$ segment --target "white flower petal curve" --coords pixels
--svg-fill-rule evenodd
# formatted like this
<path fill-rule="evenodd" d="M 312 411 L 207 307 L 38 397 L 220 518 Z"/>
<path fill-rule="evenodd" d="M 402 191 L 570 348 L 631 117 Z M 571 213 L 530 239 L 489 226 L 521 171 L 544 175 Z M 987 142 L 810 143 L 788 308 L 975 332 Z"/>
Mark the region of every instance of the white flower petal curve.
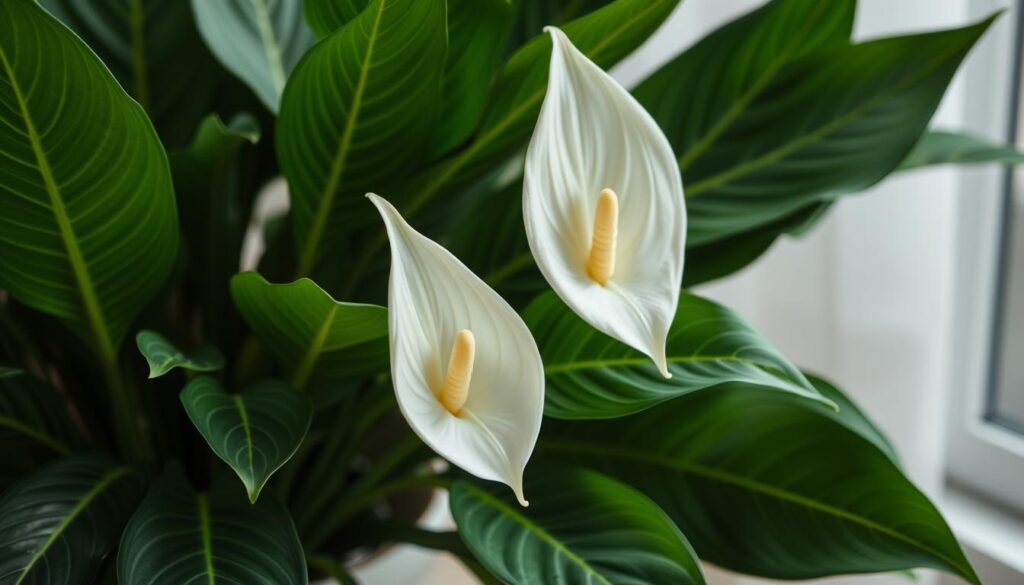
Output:
<path fill-rule="evenodd" d="M 537 441 L 543 412 L 545 380 L 539 350 L 528 328 L 516 312 L 497 294 L 446 249 L 414 230 L 390 203 L 375 194 L 367 194 L 384 219 L 390 242 L 392 260 L 389 287 L 389 320 L 392 376 L 399 407 L 412 428 L 430 447 L 453 464 L 480 478 L 504 482 L 512 488 L 521 504 L 526 505 L 522 485 L 523 471 Z M 475 345 L 471 380 L 465 402 L 457 416 L 448 411 L 439 398 L 454 342 L 462 330 L 471 330 Z"/>
<path fill-rule="evenodd" d="M 671 146 L 654 120 L 627 91 L 574 47 L 564 33 L 553 27 L 546 28 L 554 41 L 547 92 L 526 157 L 524 181 L 524 219 L 532 253 L 545 278 L 567 305 L 595 328 L 651 356 L 664 377 L 669 377 L 665 353 L 666 336 L 676 311 L 681 286 L 685 249 L 686 213 L 681 176 Z M 618 233 L 614 256 L 614 275 L 603 285 L 590 278 L 587 271 L 598 199 L 603 189 L 611 189 L 618 197 Z"/>

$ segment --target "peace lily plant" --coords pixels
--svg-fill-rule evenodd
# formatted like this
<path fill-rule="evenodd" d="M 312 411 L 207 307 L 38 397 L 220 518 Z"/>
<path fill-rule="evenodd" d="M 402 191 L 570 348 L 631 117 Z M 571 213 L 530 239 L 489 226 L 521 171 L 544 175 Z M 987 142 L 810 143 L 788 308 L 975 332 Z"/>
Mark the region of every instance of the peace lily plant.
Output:
<path fill-rule="evenodd" d="M 704 584 L 703 562 L 757 576 L 786 579 L 932 568 L 980 583 L 939 511 L 906 477 L 890 442 L 837 386 L 797 367 L 737 313 L 694 292 L 693 287 L 740 271 L 783 236 L 804 234 L 843 196 L 862 191 L 895 172 L 962 161 L 1016 164 L 1022 154 L 971 135 L 927 128 L 951 78 L 993 19 L 955 29 L 852 42 L 855 0 L 772 0 L 701 39 L 635 87 L 623 88 L 607 72 L 664 24 L 680 0 L 205 0 L 3 0 L 0 17 L 0 584 L 303 584 L 320 579 L 369 583 L 360 567 L 400 542 L 451 553 L 484 583 Z M 448 505 L 451 528 L 421 527 L 424 509 Z M 286 184 L 289 208 L 275 215 L 258 211 Z"/>

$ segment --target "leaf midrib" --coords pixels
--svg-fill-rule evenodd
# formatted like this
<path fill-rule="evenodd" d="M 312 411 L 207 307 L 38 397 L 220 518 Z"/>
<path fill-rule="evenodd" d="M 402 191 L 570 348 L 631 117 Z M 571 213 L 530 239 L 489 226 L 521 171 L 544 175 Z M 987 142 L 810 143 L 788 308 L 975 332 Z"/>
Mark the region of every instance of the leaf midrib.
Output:
<path fill-rule="evenodd" d="M 547 365 L 544 368 L 545 375 L 562 374 L 582 370 L 624 366 L 640 366 L 652 364 L 651 360 L 646 357 L 629 357 L 627 358 L 616 358 L 584 360 Z M 671 356 L 667 358 L 667 363 L 696 363 L 725 361 L 739 363 L 756 367 L 764 370 L 765 365 L 753 360 L 736 356 L 723 355 L 721 356 Z"/>
<path fill-rule="evenodd" d="M 850 511 L 759 481 L 690 461 L 685 461 L 653 453 L 642 452 L 619 447 L 602 445 L 598 446 L 577 441 L 559 440 L 542 441 L 538 447 L 543 450 L 575 454 L 587 454 L 604 458 L 616 458 L 628 461 L 643 463 L 694 476 L 744 489 L 793 504 L 801 505 L 824 514 L 848 521 L 894 538 L 935 556 L 966 575 L 971 575 L 972 571 L 943 553 L 909 536 Z"/>
<path fill-rule="evenodd" d="M 232 396 L 239 415 L 245 438 L 248 463 L 247 463 L 250 480 L 246 482 L 251 493 L 255 490 L 256 476 L 254 465 L 254 447 L 251 430 L 250 422 L 246 405 L 241 395 L 236 394 Z"/>
<path fill-rule="evenodd" d="M 462 487 L 487 504 L 495 508 L 565 556 L 571 561 L 578 565 L 605 585 L 613 585 L 610 581 L 594 568 L 584 559 L 563 544 L 546 530 L 503 501 L 469 483 L 463 482 Z"/>
<path fill-rule="evenodd" d="M 321 354 L 332 325 L 340 306 L 336 302 L 329 310 L 306 351 L 292 378 L 292 384 L 296 389 L 300 390 L 304 389 Z"/>
<path fill-rule="evenodd" d="M 386 0 L 378 0 L 379 9 L 374 18 L 359 76 L 353 96 L 351 108 L 334 158 L 328 180 L 321 194 L 309 237 L 301 255 L 298 272 L 298 276 L 308 275 L 312 270 L 316 261 L 319 247 L 335 199 L 342 174 L 344 170 L 362 105 L 363 94 L 367 85 L 368 75 L 386 2 Z"/>
<path fill-rule="evenodd" d="M 197 495 L 197 507 L 200 533 L 202 544 L 202 550 L 208 585 L 216 585 L 216 580 L 213 559 L 211 525 L 208 498 L 207 494 L 203 493 Z"/>
<path fill-rule="evenodd" d="M 116 351 L 96 293 L 94 285 L 79 245 L 78 239 L 67 211 L 41 142 L 19 84 L 5 51 L 0 45 L 0 61 L 8 77 L 25 124 L 30 143 L 38 164 L 38 168 L 51 203 L 51 208 L 67 252 L 67 257 L 78 285 L 86 315 L 98 346 L 100 355 L 105 364 L 116 363 Z"/>
<path fill-rule="evenodd" d="M 271 22 L 269 12 L 265 0 L 250 0 L 256 16 L 258 30 L 265 55 L 267 59 L 276 96 L 278 100 L 285 85 L 286 77 L 282 60 L 282 51 Z"/>
<path fill-rule="evenodd" d="M 53 531 L 44 543 L 35 553 L 22 571 L 21 575 L 14 585 L 19 585 L 23 583 L 35 565 L 48 551 L 77 517 L 104 491 L 115 481 L 130 473 L 131 469 L 125 466 L 115 468 L 107 472 L 78 502 Z"/>
<path fill-rule="evenodd" d="M 70 448 L 47 432 L 45 430 L 31 426 L 11 417 L 4 416 L 0 416 L 0 427 L 6 427 L 29 438 L 34 440 L 60 454 L 66 454 L 70 453 Z"/>
<path fill-rule="evenodd" d="M 686 198 L 693 197 L 729 182 L 760 170 L 801 149 L 821 141 L 830 134 L 855 121 L 885 101 L 932 73 L 937 67 L 945 62 L 958 49 L 953 49 L 941 53 L 901 82 L 887 85 L 886 90 L 834 120 L 775 148 L 759 156 L 697 182 L 685 190 Z"/>

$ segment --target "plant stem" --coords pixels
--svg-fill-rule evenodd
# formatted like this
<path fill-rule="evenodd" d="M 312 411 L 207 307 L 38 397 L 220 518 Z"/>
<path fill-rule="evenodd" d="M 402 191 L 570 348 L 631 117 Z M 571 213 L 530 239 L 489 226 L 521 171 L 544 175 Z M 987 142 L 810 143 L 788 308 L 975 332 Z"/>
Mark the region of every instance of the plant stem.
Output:
<path fill-rule="evenodd" d="M 378 395 L 372 396 L 372 401 L 367 407 L 356 410 L 362 411 L 362 416 L 350 433 L 342 432 L 345 428 L 340 426 L 330 437 L 322 450 L 317 454 L 317 458 L 307 480 L 304 484 L 306 488 L 300 495 L 299 502 L 311 502 L 299 511 L 295 521 L 301 531 L 322 512 L 322 508 L 342 489 L 352 462 L 362 445 L 360 441 L 372 425 L 393 407 L 393 395 L 389 392 L 382 392 Z"/>
<path fill-rule="evenodd" d="M 412 434 L 396 446 L 384 457 L 373 466 L 372 470 L 352 485 L 351 489 L 345 492 L 327 512 L 323 517 L 324 521 L 320 523 L 307 540 L 306 544 L 308 548 L 314 550 L 324 542 L 336 528 L 342 525 L 354 514 L 367 505 L 363 502 L 371 490 L 409 457 L 422 447 L 422 443 L 418 436 Z"/>
<path fill-rule="evenodd" d="M 357 585 L 357 581 L 352 576 L 343 565 L 326 555 L 307 555 L 307 562 L 308 565 L 319 570 L 332 579 L 336 580 L 341 585 Z"/>
<path fill-rule="evenodd" d="M 132 387 L 127 385 L 118 365 L 116 354 L 104 356 L 103 363 L 104 374 L 107 382 L 118 449 L 128 462 L 136 464 L 150 463 L 153 459 L 153 451 L 149 436 L 143 429 L 146 423 L 142 418 L 137 395 Z"/>

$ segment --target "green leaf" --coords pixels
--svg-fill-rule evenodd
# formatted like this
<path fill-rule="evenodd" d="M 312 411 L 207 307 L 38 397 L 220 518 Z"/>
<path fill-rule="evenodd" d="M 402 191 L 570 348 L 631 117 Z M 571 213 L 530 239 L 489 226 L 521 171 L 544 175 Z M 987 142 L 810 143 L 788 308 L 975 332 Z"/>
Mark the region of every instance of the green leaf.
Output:
<path fill-rule="evenodd" d="M 895 448 L 891 442 L 862 411 L 854 402 L 833 384 L 821 377 L 804 372 L 807 378 L 820 393 L 838 406 L 839 410 L 822 408 L 818 409 L 819 413 L 827 417 L 831 417 L 875 445 L 878 449 L 888 456 L 890 460 L 899 465 L 899 458 Z"/>
<path fill-rule="evenodd" d="M 640 86 L 634 93 L 665 129 L 679 154 L 688 201 L 689 225 L 688 240 L 691 245 L 703 245 L 762 226 L 791 215 L 810 204 L 867 188 L 893 171 L 921 136 L 962 59 L 993 20 L 960 29 L 877 40 L 855 45 L 846 44 L 847 20 L 828 37 L 834 40 L 777 67 L 764 64 L 763 75 L 746 78 L 751 48 L 738 42 L 745 37 L 770 45 L 790 39 L 788 9 L 802 7 L 805 15 L 819 14 L 830 21 L 845 13 L 808 0 L 780 0 L 710 36 Z M 719 118 L 709 117 L 710 130 L 689 120 L 688 115 L 701 116 L 708 107 L 726 110 Z M 825 38 L 821 32 L 828 29 L 807 18 L 797 22 L 795 31 L 806 30 L 815 38 Z M 735 81 L 707 82 L 725 72 L 751 80 L 737 95 Z M 724 94 L 714 91 L 690 92 L 695 85 L 727 88 Z"/>
<path fill-rule="evenodd" d="M 62 400 L 53 388 L 36 380 L 22 370 L 0 366 L 0 440 L 21 437 L 43 446 L 58 454 L 66 454 L 81 442 L 81 438 L 72 421 Z"/>
<path fill-rule="evenodd" d="M 133 319 L 163 285 L 176 256 L 178 232 L 172 184 L 166 156 L 144 111 L 123 92 L 97 57 L 74 35 L 31 0 L 10 0 L 0 5 L 0 100 L 8 106 L 0 110 L 0 124 L 6 127 L 0 150 L 8 162 L 0 167 L 0 278 L 0 286 L 22 303 L 57 317 L 95 346 L 104 360 L 111 363 Z M 90 99 L 63 99 L 70 95 Z"/>
<path fill-rule="evenodd" d="M 217 479 L 208 493 L 197 493 L 191 488 L 178 465 L 170 465 L 151 489 L 125 528 L 117 558 L 118 583 L 158 585 L 180 585 L 184 583 L 201 583 L 211 585 L 255 584 L 262 585 L 306 585 L 308 581 L 303 551 L 290 516 L 285 508 L 271 497 L 265 497 L 253 505 L 247 501 L 232 478 L 226 474 Z"/>
<path fill-rule="evenodd" d="M 531 40 L 508 59 L 496 81 L 480 127 L 473 140 L 458 154 L 415 179 L 420 185 L 402 208 L 407 217 L 417 213 L 438 194 L 462 187 L 498 168 L 504 161 L 525 146 L 534 127 L 546 90 L 551 48 L 549 35 L 541 35 Z M 567 24 L 563 30 L 578 48 L 593 61 L 603 68 L 609 68 L 636 49 L 656 30 L 675 8 L 680 0 L 617 0 L 608 5 Z M 448 200 L 458 202 L 457 197 Z"/>
<path fill-rule="evenodd" d="M 192 0 L 192 7 L 200 33 L 207 45 L 222 64 L 253 90 L 263 103 L 273 112 L 277 112 L 281 94 L 289 73 L 315 40 L 303 19 L 302 0 L 226 0 L 211 2 L 207 0 Z"/>
<path fill-rule="evenodd" d="M 583 14 L 587 13 L 608 4 L 610 0 L 516 0 L 515 19 L 510 40 L 510 46 L 514 48 L 518 47 L 533 37 L 542 33 L 544 27 L 550 25 L 559 27 Z"/>
<path fill-rule="evenodd" d="M 385 308 L 373 305 L 337 302 L 310 279 L 301 279 L 289 284 L 270 284 L 257 273 L 247 272 L 236 275 L 231 282 L 232 295 L 240 312 L 265 345 L 278 359 L 289 375 L 293 386 L 297 388 L 330 385 L 357 376 L 374 374 L 386 368 L 389 358 L 387 312 Z"/>
<path fill-rule="evenodd" d="M 793 399 L 781 393 L 756 392 L 740 387 L 693 394 L 664 404 L 635 416 L 606 421 L 564 423 L 548 427 L 537 452 L 543 457 L 585 465 L 611 475 L 638 488 L 659 504 L 686 534 L 702 559 L 731 570 L 778 579 L 802 579 L 841 574 L 894 571 L 921 566 L 949 571 L 977 584 L 978 580 L 940 513 L 874 442 L 813 402 Z"/>
<path fill-rule="evenodd" d="M 773 0 L 762 7 L 714 31 L 691 48 L 664 66 L 635 89 L 634 95 L 656 118 L 676 152 L 685 178 L 689 179 L 687 171 L 694 161 L 704 155 L 733 126 L 743 122 L 759 95 L 784 74 L 786 66 L 825 48 L 849 43 L 854 18 L 855 0 L 846 0 L 824 3 L 817 0 Z M 706 89 L 693 91 L 698 86 Z"/>
<path fill-rule="evenodd" d="M 362 197 L 366 192 L 380 190 L 415 171 L 420 157 L 431 140 L 440 101 L 440 87 L 447 46 L 445 1 L 441 0 L 375 0 L 361 14 L 311 49 L 292 74 L 282 99 L 276 150 L 290 189 L 292 215 L 300 253 L 298 275 L 310 275 L 323 250 L 338 250 L 344 248 L 344 236 L 354 223 L 372 218 L 372 209 Z"/>
<path fill-rule="evenodd" d="M 185 303 L 199 306 L 207 340 L 224 340 L 221 334 L 236 318 L 230 307 L 228 284 L 230 277 L 238 271 L 244 232 L 250 209 L 247 195 L 259 189 L 258 181 L 241 166 L 245 157 L 252 154 L 260 136 L 260 125 L 251 115 L 243 113 L 234 116 L 226 126 L 218 115 L 212 114 L 204 118 L 188 148 L 168 152 L 188 255 L 183 288 Z"/>
<path fill-rule="evenodd" d="M 448 0 L 448 19 L 449 49 L 443 79 L 441 122 L 431 150 L 439 155 L 447 152 L 464 141 L 472 134 L 484 110 L 491 84 L 496 74 L 513 13 L 510 0 Z"/>
<path fill-rule="evenodd" d="M 169 146 L 179 146 L 188 142 L 201 118 L 209 113 L 222 90 L 217 78 L 222 71 L 202 41 L 194 23 L 189 3 L 184 1 L 133 0 L 40 0 L 44 7 L 71 29 L 98 55 L 124 88 L 148 113 L 160 135 Z"/>
<path fill-rule="evenodd" d="M 522 203 L 523 184 L 520 179 L 504 187 L 472 200 L 473 205 L 466 208 L 467 214 L 454 223 L 450 235 L 449 249 L 475 273 L 480 276 L 514 306 L 526 306 L 530 300 L 549 288 L 547 282 L 536 267 L 523 226 Z"/>
<path fill-rule="evenodd" d="M 966 133 L 936 130 L 927 132 L 900 165 L 899 170 L 906 170 L 942 164 L 971 164 L 994 163 L 1009 165 L 1024 164 L 1024 153 L 1011 145 L 997 144 L 981 137 Z"/>
<path fill-rule="evenodd" d="M 182 391 L 180 398 L 187 414 L 213 451 L 235 471 L 245 486 L 251 501 L 255 502 L 270 476 L 287 462 L 298 449 L 306 435 L 312 420 L 312 406 L 307 399 L 283 382 L 265 381 L 254 384 L 240 394 L 227 394 L 214 379 L 204 376 L 192 380 Z"/>
<path fill-rule="evenodd" d="M 202 345 L 186 351 L 180 350 L 162 335 L 152 330 L 142 330 L 136 336 L 136 341 L 139 351 L 146 359 L 150 368 L 149 377 L 151 379 L 159 377 L 176 368 L 180 368 L 195 372 L 208 372 L 222 369 L 224 364 L 224 357 L 218 349 L 208 344 Z"/>
<path fill-rule="evenodd" d="M 304 0 L 304 14 L 308 25 L 315 33 L 317 37 L 324 37 L 332 33 L 359 15 L 365 8 L 370 0 Z"/>
<path fill-rule="evenodd" d="M 695 245 L 688 243 L 686 251 L 686 265 L 683 277 L 683 286 L 688 288 L 728 276 L 744 268 L 759 258 L 783 235 L 801 236 L 823 218 L 835 201 L 812 202 L 812 203 L 790 214 L 770 223 L 709 243 Z"/>
<path fill-rule="evenodd" d="M 474 555 L 502 581 L 511 585 L 528 585 L 558 581 L 562 583 L 629 584 L 664 583 L 697 585 L 706 583 L 699 562 L 682 533 L 657 506 L 641 493 L 617 481 L 592 471 L 552 466 L 533 471 L 525 486 L 531 501 L 530 507 L 520 507 L 504 487 L 480 482 L 456 481 L 450 491 L 450 506 L 461 536 Z"/>
<path fill-rule="evenodd" d="M 87 585 L 92 583 L 103 559 L 116 545 L 122 528 L 142 495 L 144 488 L 140 477 L 128 467 L 120 466 L 105 458 L 94 456 L 76 456 L 63 459 L 43 469 L 10 488 L 0 499 L 0 582 L 21 585 L 46 585 L 57 583 L 72 585 Z"/>
<path fill-rule="evenodd" d="M 607 418 L 623 416 L 643 410 L 670 399 L 728 383 L 742 384 L 760 391 L 788 393 L 832 406 L 797 369 L 748 323 L 724 307 L 686 292 L 681 295 L 675 320 L 668 336 L 667 355 L 671 379 L 662 378 L 649 357 L 595 330 L 576 315 L 551 291 L 537 298 L 525 311 L 523 317 L 537 341 L 545 367 L 547 386 L 545 394 L 545 416 L 567 419 Z"/>

